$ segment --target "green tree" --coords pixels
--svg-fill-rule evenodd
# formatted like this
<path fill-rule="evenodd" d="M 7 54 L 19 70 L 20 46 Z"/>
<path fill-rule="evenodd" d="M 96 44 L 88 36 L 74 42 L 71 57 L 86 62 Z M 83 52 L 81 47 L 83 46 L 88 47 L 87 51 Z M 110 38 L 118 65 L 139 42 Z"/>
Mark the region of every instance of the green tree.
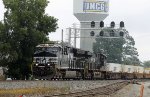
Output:
<path fill-rule="evenodd" d="M 141 62 L 138 57 L 139 56 L 136 48 L 135 47 L 135 42 L 132 36 L 129 35 L 129 32 L 126 32 L 126 36 L 124 40 L 125 40 L 125 44 L 123 46 L 123 63 L 125 64 L 140 65 L 141 63 Z"/>
<path fill-rule="evenodd" d="M 120 37 L 120 39 L 118 38 L 119 39 L 111 38 L 113 39 L 109 38 L 96 38 L 96 41 L 93 45 L 93 47 L 94 53 L 101 52 L 103 52 L 107 57 L 107 62 L 110 63 L 121 63 L 122 61 L 122 51 L 123 53 L 122 49 L 123 51 L 122 47 L 123 41 Z"/>
<path fill-rule="evenodd" d="M 51 16 L 49 16 L 46 14 L 45 13 L 45 8 L 47 7 L 48 3 L 48 1 L 46 0 L 3 0 L 3 1 L 6 11 L 4 14 L 4 21 L 3 23 L 1 22 L 2 29 L 0 29 L 2 34 L 5 39 L 4 38 L 1 42 L 3 43 L 0 45 L 0 54 L 2 54 L 3 52 L 1 51 L 5 48 L 8 48 L 5 50 L 3 56 L 4 56 L 3 60 L 8 58 L 11 60 L 4 64 L 8 66 L 8 75 L 18 79 L 23 78 L 21 79 L 25 79 L 26 76 L 28 78 L 30 71 L 30 66 L 32 62 L 32 56 L 34 52 L 35 46 L 40 43 L 42 43 L 48 41 L 48 39 L 47 37 L 50 32 L 54 32 L 58 27 L 57 26 L 57 19 Z"/>
<path fill-rule="evenodd" d="M 110 63 L 114 63 L 129 64 L 140 64 L 140 60 L 138 58 L 138 53 L 136 48 L 134 47 L 135 43 L 134 39 L 129 34 L 126 30 L 123 30 L 127 33 L 126 34 L 125 38 L 99 38 L 101 37 L 96 38 L 96 42 L 93 45 L 93 49 L 94 53 L 101 52 L 103 52 L 107 57 L 107 61 Z M 112 30 L 108 28 L 106 28 L 102 30 L 104 30 L 104 32 L 109 32 Z"/>
<path fill-rule="evenodd" d="M 144 66 L 145 67 L 150 68 L 150 60 L 146 61 L 143 62 Z"/>
<path fill-rule="evenodd" d="M 12 52 L 10 43 L 6 42 L 5 36 L 6 38 L 6 33 L 4 32 L 5 28 L 4 24 L 1 22 L 0 23 L 0 66 L 6 66 L 6 64 L 12 60 L 12 59 L 14 55 L 15 57 L 14 52 Z"/>

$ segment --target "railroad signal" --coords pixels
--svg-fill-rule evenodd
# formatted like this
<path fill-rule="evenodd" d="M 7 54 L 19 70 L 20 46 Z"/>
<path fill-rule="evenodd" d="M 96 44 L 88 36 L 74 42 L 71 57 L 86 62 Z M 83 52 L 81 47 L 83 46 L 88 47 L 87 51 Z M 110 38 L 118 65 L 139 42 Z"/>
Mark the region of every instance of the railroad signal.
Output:
<path fill-rule="evenodd" d="M 114 28 L 115 26 L 115 22 L 113 20 L 110 25 L 111 28 Z"/>
<path fill-rule="evenodd" d="M 119 34 L 122 38 L 124 36 L 124 32 L 121 31 Z"/>
<path fill-rule="evenodd" d="M 104 36 L 104 31 L 100 31 L 99 36 Z"/>
<path fill-rule="evenodd" d="M 101 20 L 100 25 L 101 28 L 104 27 L 104 22 L 102 21 Z"/>
<path fill-rule="evenodd" d="M 113 30 L 110 32 L 110 36 L 113 37 L 115 36 L 115 34 Z"/>
<path fill-rule="evenodd" d="M 96 35 L 95 34 L 94 31 L 91 31 L 90 34 L 92 36 Z"/>
<path fill-rule="evenodd" d="M 122 20 L 120 23 L 120 28 L 123 28 L 124 26 L 124 22 Z"/>
<path fill-rule="evenodd" d="M 91 23 L 91 28 L 94 28 L 95 26 L 95 22 L 93 20 Z"/>

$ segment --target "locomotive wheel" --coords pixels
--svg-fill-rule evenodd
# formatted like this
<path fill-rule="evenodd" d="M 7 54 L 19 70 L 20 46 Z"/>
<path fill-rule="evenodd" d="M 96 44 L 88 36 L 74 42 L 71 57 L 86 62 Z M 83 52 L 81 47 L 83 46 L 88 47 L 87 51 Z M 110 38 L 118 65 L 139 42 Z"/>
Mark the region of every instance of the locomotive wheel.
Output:
<path fill-rule="evenodd" d="M 85 64 L 84 69 L 84 78 L 85 80 L 88 76 L 89 78 L 88 66 L 89 65 Z"/>
<path fill-rule="evenodd" d="M 94 73 L 92 72 L 90 72 L 90 76 L 91 74 L 90 78 L 92 81 L 94 77 Z"/>
<path fill-rule="evenodd" d="M 63 71 L 62 74 L 62 78 L 65 78 L 66 74 L 66 71 Z"/>
<path fill-rule="evenodd" d="M 48 75 L 48 79 L 53 79 L 55 76 L 57 72 L 55 66 L 52 66 L 49 71 L 50 71 Z"/>
<path fill-rule="evenodd" d="M 81 75 L 82 77 L 82 72 L 80 71 L 76 71 L 76 77 L 78 80 L 82 78 Z"/>
<path fill-rule="evenodd" d="M 85 79 L 84 71 L 81 71 L 81 75 L 82 79 Z"/>

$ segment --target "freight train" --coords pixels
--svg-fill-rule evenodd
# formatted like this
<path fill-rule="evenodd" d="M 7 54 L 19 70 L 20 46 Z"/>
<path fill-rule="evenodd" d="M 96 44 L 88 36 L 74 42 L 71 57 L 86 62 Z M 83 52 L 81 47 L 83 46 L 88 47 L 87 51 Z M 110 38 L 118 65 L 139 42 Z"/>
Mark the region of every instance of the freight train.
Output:
<path fill-rule="evenodd" d="M 110 68 L 110 64 L 108 65 L 106 56 L 100 52 L 96 54 L 93 53 L 89 51 L 83 50 L 66 45 L 56 43 L 58 44 L 41 44 L 37 46 L 36 45 L 36 50 L 33 56 L 32 72 L 35 79 L 49 79 L 47 80 L 55 79 L 124 79 L 143 78 L 150 78 L 150 74 L 148 73 L 143 72 L 145 71 L 138 73 L 140 72 L 128 72 L 121 70 L 117 72 L 113 71 L 107 68 Z M 115 66 L 114 70 L 118 69 Z"/>

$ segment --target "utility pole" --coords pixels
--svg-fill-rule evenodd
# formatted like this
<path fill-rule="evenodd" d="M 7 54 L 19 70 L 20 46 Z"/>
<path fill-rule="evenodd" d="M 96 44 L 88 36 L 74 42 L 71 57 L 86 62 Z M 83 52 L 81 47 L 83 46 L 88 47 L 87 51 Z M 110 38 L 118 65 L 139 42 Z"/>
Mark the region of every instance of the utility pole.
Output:
<path fill-rule="evenodd" d="M 62 30 L 62 44 L 63 42 L 63 28 Z"/>
<path fill-rule="evenodd" d="M 75 27 L 74 38 L 74 46 L 76 49 L 76 40 L 77 36 L 76 35 L 77 33 L 77 29 Z"/>

